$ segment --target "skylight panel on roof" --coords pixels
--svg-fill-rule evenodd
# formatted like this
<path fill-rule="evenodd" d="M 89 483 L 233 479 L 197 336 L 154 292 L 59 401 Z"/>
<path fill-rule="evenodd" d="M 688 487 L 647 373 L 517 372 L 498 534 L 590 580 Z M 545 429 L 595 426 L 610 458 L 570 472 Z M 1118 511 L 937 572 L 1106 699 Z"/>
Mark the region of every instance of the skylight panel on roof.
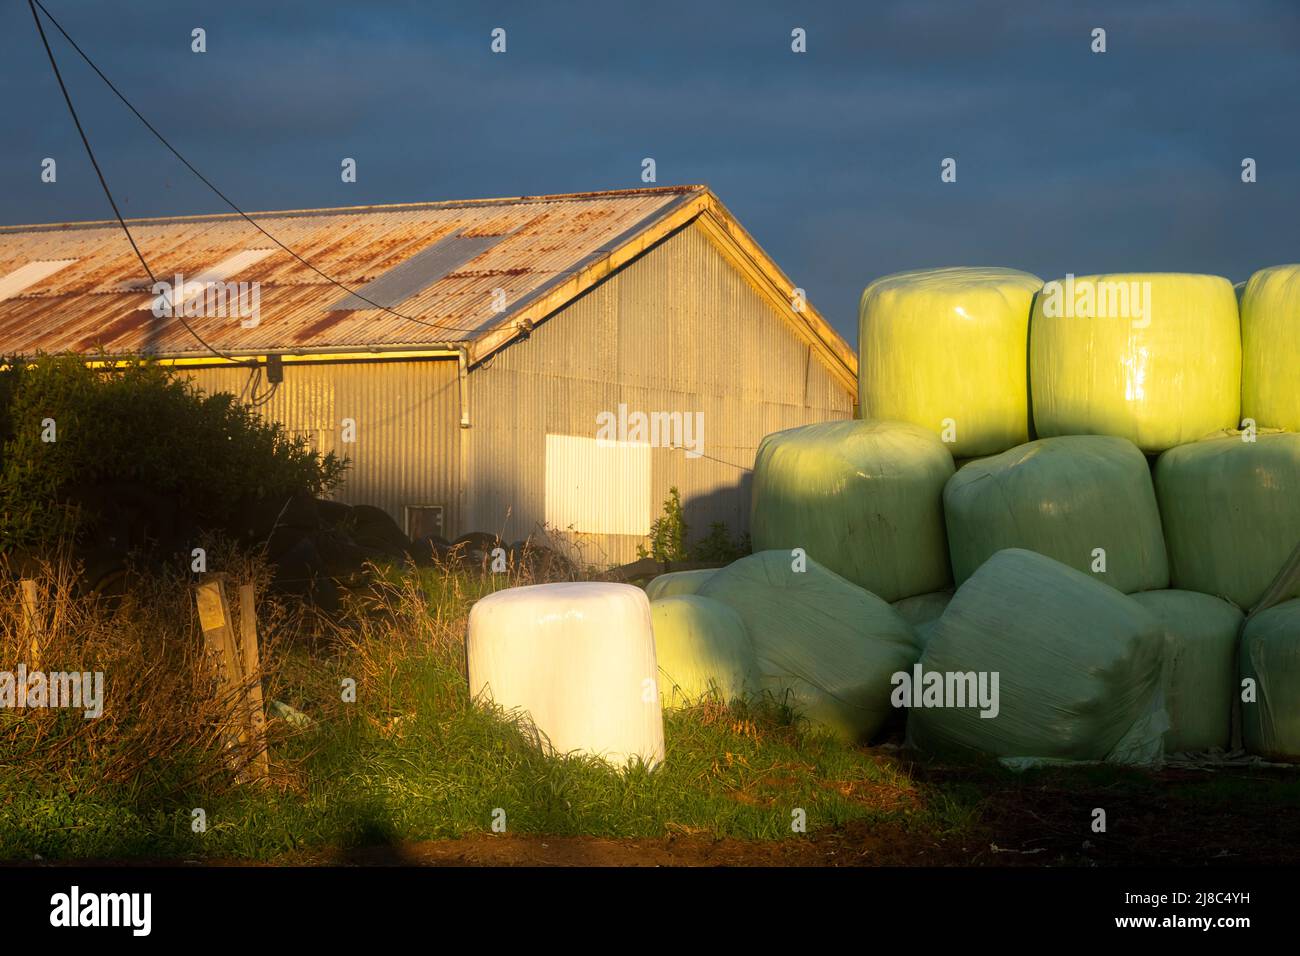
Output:
<path fill-rule="evenodd" d="M 18 295 L 23 291 L 78 260 L 74 259 L 65 259 L 61 260 L 47 260 L 30 262 L 0 278 L 0 302 Z"/>
<path fill-rule="evenodd" d="M 484 252 L 503 238 L 499 235 L 483 236 L 464 236 L 458 232 L 442 239 L 357 289 L 357 295 L 349 294 L 330 305 L 325 311 L 365 310 L 378 307 L 391 308 L 419 293 Z"/>
<path fill-rule="evenodd" d="M 241 272 L 271 255 L 276 250 L 264 248 L 243 250 L 225 259 L 194 277 L 159 277 L 159 282 L 167 286 L 166 290 L 142 306 L 139 310 L 150 310 L 161 315 L 172 315 L 172 301 L 177 309 L 184 307 L 186 303 L 203 294 L 210 288 Z"/>

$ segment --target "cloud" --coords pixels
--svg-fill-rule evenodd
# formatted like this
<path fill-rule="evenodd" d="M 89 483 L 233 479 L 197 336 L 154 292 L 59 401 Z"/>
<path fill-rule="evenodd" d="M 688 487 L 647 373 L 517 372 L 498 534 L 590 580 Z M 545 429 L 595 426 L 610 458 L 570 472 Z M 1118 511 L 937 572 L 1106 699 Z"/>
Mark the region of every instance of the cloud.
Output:
<path fill-rule="evenodd" d="M 860 289 L 873 278 L 898 269 L 957 264 L 1006 264 L 1046 274 L 1149 268 L 1211 270 L 1240 278 L 1259 265 L 1300 257 L 1292 229 L 1300 181 L 1300 7 L 1288 0 L 1233 3 L 1143 0 L 1063 4 L 1021 0 L 790 3 L 663 0 L 646 9 L 591 3 L 393 3 L 152 0 L 123 7 L 50 3 L 67 28 L 176 146 L 247 209 L 264 209 L 596 189 L 637 185 L 642 156 L 655 156 L 661 182 L 708 182 L 811 298 L 851 339 Z M 0 130 L 0 222 L 102 218 L 108 211 L 22 4 L 0 8 L 0 60 L 5 78 Z M 58 39 L 53 42 L 101 160 L 130 214 L 214 212 L 225 207 L 166 153 Z M 40 184 L 37 165 L 44 155 L 60 159 L 58 187 Z M 1237 176 L 1243 155 L 1260 161 L 1260 182 L 1246 187 Z M 345 186 L 337 174 L 344 155 L 358 159 L 359 181 Z M 492 55 L 488 35 L 496 25 L 508 29 L 508 54 Z M 788 36 L 795 25 L 807 29 L 809 53 L 792 54 Z M 939 183 L 939 160 L 958 158 L 958 183 Z M 192 27 L 208 30 L 208 54 L 189 52 Z M 1093 26 L 1109 31 L 1106 55 L 1088 50 Z"/>

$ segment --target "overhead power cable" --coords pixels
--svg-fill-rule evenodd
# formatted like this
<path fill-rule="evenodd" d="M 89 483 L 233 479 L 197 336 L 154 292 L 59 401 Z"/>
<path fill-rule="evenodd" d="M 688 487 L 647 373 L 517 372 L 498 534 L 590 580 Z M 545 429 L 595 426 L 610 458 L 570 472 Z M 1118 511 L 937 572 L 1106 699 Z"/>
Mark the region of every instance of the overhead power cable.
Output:
<path fill-rule="evenodd" d="M 351 287 L 327 274 L 280 240 L 247 214 L 179 152 L 140 112 L 112 82 L 67 32 L 39 0 L 28 0 L 35 16 L 37 6 L 64 38 L 113 93 L 166 148 L 191 172 L 236 213 L 277 246 L 321 278 L 374 308 L 404 320 L 442 331 L 454 331 L 475 332 L 480 330 L 476 327 L 459 327 L 435 323 L 402 313 L 373 301 Z M 38 30 L 41 23 L 37 17 Z M 47 53 L 50 46 L 46 43 Z"/>
<path fill-rule="evenodd" d="M 156 284 L 157 280 L 130 231 L 113 196 L 87 137 L 44 31 L 34 0 L 29 0 L 29 5 L 54 74 L 81 139 L 104 192 L 122 229 L 152 284 Z M 249 364 L 240 361 L 212 346 L 189 325 L 178 309 L 171 309 L 175 316 L 194 339 L 206 349 L 221 358 L 237 364 Z"/>

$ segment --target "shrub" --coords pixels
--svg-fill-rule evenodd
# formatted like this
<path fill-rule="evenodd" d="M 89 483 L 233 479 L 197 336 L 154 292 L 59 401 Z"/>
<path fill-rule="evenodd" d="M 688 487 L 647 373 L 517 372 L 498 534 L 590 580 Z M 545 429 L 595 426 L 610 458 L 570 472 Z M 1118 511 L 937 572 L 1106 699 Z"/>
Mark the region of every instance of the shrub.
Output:
<path fill-rule="evenodd" d="M 752 553 L 751 537 L 746 533 L 733 540 L 725 522 L 713 522 L 707 535 L 696 543 L 691 550 L 692 560 L 704 562 L 730 563 Z"/>
<path fill-rule="evenodd" d="M 87 487 L 127 484 L 172 501 L 195 527 L 228 530 L 250 502 L 269 497 L 283 498 L 296 493 L 322 494 L 339 481 L 347 463 L 332 454 L 320 456 L 302 438 L 289 436 L 280 424 L 266 421 L 227 392 L 207 395 L 169 370 L 149 362 L 125 360 L 102 369 L 89 368 L 81 356 L 39 356 L 33 361 L 10 361 L 0 373 L 0 549 L 27 548 L 46 550 L 95 526 L 95 506 L 83 507 L 80 498 Z"/>
<path fill-rule="evenodd" d="M 725 522 L 712 522 L 708 533 L 691 547 L 687 546 L 689 527 L 684 517 L 679 490 L 675 486 L 670 488 L 668 498 L 664 501 L 663 514 L 651 524 L 649 550 L 643 545 L 637 545 L 638 558 L 651 557 L 658 562 L 693 561 L 717 563 L 729 563 L 749 554 L 753 550 L 748 532 L 733 540 Z"/>
<path fill-rule="evenodd" d="M 651 546 L 648 552 L 643 545 L 638 545 L 638 557 L 650 557 L 659 562 L 681 561 L 687 558 L 686 537 L 688 527 L 684 519 L 679 491 L 675 486 L 670 489 L 668 497 L 665 501 L 663 515 L 652 523 L 649 537 Z"/>

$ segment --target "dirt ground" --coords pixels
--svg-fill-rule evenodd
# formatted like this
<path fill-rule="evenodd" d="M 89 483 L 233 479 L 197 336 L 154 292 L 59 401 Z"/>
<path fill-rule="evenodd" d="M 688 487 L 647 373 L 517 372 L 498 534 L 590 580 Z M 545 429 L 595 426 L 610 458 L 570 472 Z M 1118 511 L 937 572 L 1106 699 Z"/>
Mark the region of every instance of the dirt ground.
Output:
<path fill-rule="evenodd" d="M 956 835 L 935 834 L 905 822 L 858 823 L 779 840 L 720 839 L 689 833 L 658 838 L 621 839 L 581 836 L 524 836 L 509 834 L 474 834 L 459 839 L 396 843 L 355 849 L 303 851 L 254 865 L 339 866 L 487 866 L 562 867 L 753 866 L 957 866 L 1028 867 L 1055 866 L 1239 866 L 1295 864 L 1300 858 L 1300 814 L 1292 802 L 1263 809 L 1241 796 L 1272 785 L 1300 780 L 1293 770 L 1232 770 L 1211 774 L 1201 770 L 1166 769 L 1147 777 L 1148 787 L 1113 782 L 1090 784 L 1080 778 L 1063 775 L 1034 781 L 1014 779 L 1004 790 L 989 786 L 988 778 L 949 768 L 920 773 L 936 782 L 969 783 L 981 792 L 979 820 Z M 145 860 L 75 861 L 97 865 L 248 865 L 244 860 Z M 1106 810 L 1106 833 L 1092 831 L 1094 808 Z"/>
<path fill-rule="evenodd" d="M 575 836 L 551 837 L 481 834 L 455 840 L 404 843 L 347 851 L 302 854 L 278 862 L 304 865 L 415 866 L 952 866 L 1150 865 L 1172 866 L 1290 864 L 1300 859 L 1300 815 L 1290 805 L 1266 814 L 1251 806 L 1224 806 L 1222 799 L 1207 799 L 1200 791 L 1216 782 L 1204 771 L 1169 769 L 1155 775 L 1154 797 L 1112 785 L 1085 787 L 1058 781 L 986 793 L 981 821 L 961 835 L 945 836 L 919 832 L 904 824 L 857 824 L 777 841 L 757 841 L 684 835 L 653 839 L 613 839 Z M 1230 772 L 1234 783 L 1247 785 L 1271 772 Z M 1107 832 L 1092 832 L 1093 810 L 1099 807 L 1106 811 Z"/>

